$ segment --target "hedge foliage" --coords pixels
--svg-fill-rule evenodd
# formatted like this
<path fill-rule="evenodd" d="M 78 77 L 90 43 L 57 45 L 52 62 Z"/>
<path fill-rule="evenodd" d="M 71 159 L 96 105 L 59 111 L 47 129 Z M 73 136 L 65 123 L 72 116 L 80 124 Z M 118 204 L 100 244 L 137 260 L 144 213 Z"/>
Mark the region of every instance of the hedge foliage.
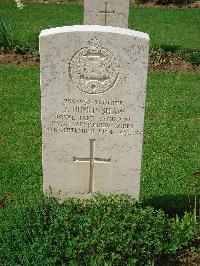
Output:
<path fill-rule="evenodd" d="M 193 64 L 193 65 L 198 66 L 200 65 L 200 51 L 194 51 L 190 53 L 185 55 L 185 59 Z"/>
<path fill-rule="evenodd" d="M 160 210 L 155 210 L 150 207 L 143 207 L 129 196 L 112 196 L 106 197 L 101 195 L 97 195 L 91 199 L 82 201 L 75 199 L 71 199 L 62 204 L 51 198 L 43 198 L 39 202 L 26 204 L 26 206 L 10 206 L 4 209 L 0 213 L 0 264 L 3 265 L 146 265 L 156 265 L 159 261 L 171 259 L 180 254 L 184 250 L 192 245 L 197 236 L 197 225 L 188 213 L 182 219 L 176 218 L 169 218 Z"/>
<path fill-rule="evenodd" d="M 183 6 L 183 5 L 187 5 L 195 2 L 195 0 L 155 0 L 155 3 L 162 5 L 167 5 L 171 4 Z"/>

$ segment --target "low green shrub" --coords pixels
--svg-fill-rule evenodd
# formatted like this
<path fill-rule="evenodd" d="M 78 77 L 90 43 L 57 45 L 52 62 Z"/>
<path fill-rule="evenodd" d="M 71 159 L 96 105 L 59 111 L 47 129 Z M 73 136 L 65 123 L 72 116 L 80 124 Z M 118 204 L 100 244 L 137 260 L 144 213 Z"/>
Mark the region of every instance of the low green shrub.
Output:
<path fill-rule="evenodd" d="M 157 211 L 150 207 L 143 207 L 133 199 L 127 195 L 106 197 L 102 195 L 97 195 L 91 199 L 82 201 L 77 199 L 70 199 L 60 205 L 54 198 L 43 198 L 37 203 L 30 203 L 25 206 L 10 206 L 1 211 L 0 216 L 0 257 L 1 265 L 146 265 L 153 265 L 164 258 L 164 261 L 171 260 L 187 248 L 191 246 L 197 234 L 197 227 L 191 216 L 187 214 L 181 219 L 177 218 L 173 219 L 166 216 L 162 210 Z"/>
<path fill-rule="evenodd" d="M 150 49 L 149 53 L 150 57 L 150 62 L 155 66 L 161 66 L 165 64 L 169 61 L 168 57 L 170 54 L 170 52 L 166 51 L 162 48 L 159 46 L 151 46 Z"/>
<path fill-rule="evenodd" d="M 181 5 L 179 6 L 186 5 L 192 3 L 196 2 L 194 1 L 196 0 L 155 0 L 156 5 L 157 4 L 164 5 L 174 4 L 175 5 Z"/>
<path fill-rule="evenodd" d="M 14 49 L 14 41 L 15 43 L 14 36 L 14 25 L 10 23 L 6 23 L 8 22 L 1 18 L 0 19 L 0 47 L 4 47 L 10 49 Z"/>
<path fill-rule="evenodd" d="M 185 59 L 193 64 L 193 65 L 198 66 L 200 65 L 200 51 L 194 51 L 190 53 L 185 56 Z"/>
<path fill-rule="evenodd" d="M 139 4 L 154 3 L 160 5 L 169 5 L 173 4 L 174 5 L 181 6 L 193 3 L 196 1 L 194 0 L 134 0 L 136 1 L 131 1 L 132 5 L 133 3 L 135 4 Z"/>
<path fill-rule="evenodd" d="M 38 37 L 39 33 L 38 32 L 34 32 L 29 38 L 29 43 L 27 44 L 23 44 L 19 42 L 16 38 L 16 26 L 12 19 L 5 18 L 0 18 L 0 50 L 4 50 L 13 51 L 17 53 L 24 54 L 28 53 L 34 55 L 32 56 L 38 57 L 39 53 L 39 42 Z"/>

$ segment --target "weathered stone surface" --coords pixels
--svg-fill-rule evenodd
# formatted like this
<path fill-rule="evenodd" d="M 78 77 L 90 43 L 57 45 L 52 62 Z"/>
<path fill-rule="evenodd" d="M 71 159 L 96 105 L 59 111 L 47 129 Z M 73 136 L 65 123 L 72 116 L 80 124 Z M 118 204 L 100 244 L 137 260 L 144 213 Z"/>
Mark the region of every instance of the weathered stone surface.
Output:
<path fill-rule="evenodd" d="M 129 0 L 108 0 L 104 1 L 100 0 L 84 0 L 84 24 L 93 25 L 113 26 L 116 27 L 128 28 L 129 5 Z"/>
<path fill-rule="evenodd" d="M 147 77 L 148 45 L 149 40 L 147 34 L 120 28 L 97 26 L 88 26 L 84 25 L 58 28 L 42 31 L 40 36 L 41 80 L 42 130 L 43 152 L 43 188 L 46 193 L 51 188 L 54 194 L 62 199 L 72 196 L 83 197 L 88 197 L 94 192 L 100 191 L 105 194 L 114 193 L 128 193 L 138 199 L 140 187 L 140 175 L 142 151 L 144 111 L 146 83 Z"/>

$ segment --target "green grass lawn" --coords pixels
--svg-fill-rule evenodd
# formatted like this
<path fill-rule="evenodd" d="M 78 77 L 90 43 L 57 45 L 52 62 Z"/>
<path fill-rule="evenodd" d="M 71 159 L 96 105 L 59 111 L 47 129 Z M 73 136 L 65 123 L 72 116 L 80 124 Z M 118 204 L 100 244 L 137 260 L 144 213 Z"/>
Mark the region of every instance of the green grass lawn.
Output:
<path fill-rule="evenodd" d="M 41 170 L 41 143 L 40 120 L 40 107 L 39 84 L 39 71 L 35 68 L 18 68 L 1 66 L 0 89 L 1 101 L 0 105 L 1 113 L 1 158 L 0 162 L 1 166 L 1 188 L 0 192 L 13 199 L 24 197 L 22 198 L 35 197 L 40 192 L 42 179 Z"/>
<path fill-rule="evenodd" d="M 166 9 L 134 8 L 130 8 L 129 24 L 129 28 L 146 32 L 150 35 L 152 45 L 159 45 L 180 47 L 180 49 L 200 49 L 199 35 L 200 15 L 200 9 Z M 83 22 L 83 6 L 56 4 L 26 4 L 23 10 L 17 10 L 15 3 L 0 3 L 0 17 L 5 23 L 10 33 L 13 34 L 14 42 L 22 48 L 26 47 L 34 49 L 38 46 L 38 37 L 39 33 L 42 29 L 65 25 L 82 24 Z"/>
<path fill-rule="evenodd" d="M 181 209 L 187 206 L 188 202 L 188 188 L 198 182 L 197 186 L 200 190 L 200 177 L 195 178 L 191 175 L 200 169 L 200 164 L 199 157 L 200 151 L 199 134 L 200 130 L 199 93 L 199 89 L 200 75 L 193 73 L 149 73 L 149 79 L 147 91 L 147 96 L 145 126 L 144 151 L 143 158 L 143 171 L 142 175 L 144 179 L 141 192 L 142 197 L 148 204 L 152 202 L 154 206 L 166 209 L 170 211 Z"/>
<path fill-rule="evenodd" d="M 169 73 L 149 73 L 145 126 L 144 147 L 141 196 L 147 203 L 151 203 L 157 207 L 181 209 L 186 209 L 188 205 L 187 188 L 192 182 L 192 174 L 199 169 L 198 161 L 200 150 L 198 145 L 200 125 L 199 120 L 199 94 L 198 87 L 200 80 L 200 74 L 190 73 L 171 74 Z M 0 84 L 1 138 L 1 189 L 0 194 L 14 200 L 26 200 L 31 199 L 35 200 L 41 193 L 42 189 L 41 136 L 40 113 L 39 68 L 21 68 L 6 66 L 0 66 Z"/>

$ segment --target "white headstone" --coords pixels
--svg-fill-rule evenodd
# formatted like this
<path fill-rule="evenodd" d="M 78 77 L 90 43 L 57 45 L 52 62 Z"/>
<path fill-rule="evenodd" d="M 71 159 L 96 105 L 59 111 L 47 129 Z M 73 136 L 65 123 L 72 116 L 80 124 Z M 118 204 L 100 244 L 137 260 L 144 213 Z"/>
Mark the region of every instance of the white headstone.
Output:
<path fill-rule="evenodd" d="M 129 0 L 108 0 L 104 1 L 100 0 L 84 0 L 84 24 L 91 25 L 98 25 L 120 27 L 124 28 L 128 28 L 129 3 Z"/>
<path fill-rule="evenodd" d="M 127 193 L 138 199 L 140 188 L 140 177 L 142 150 L 145 96 L 148 59 L 148 47 L 149 39 L 147 34 L 126 29 L 100 26 L 72 26 L 46 30 L 42 31 L 40 37 L 41 77 L 42 129 L 43 155 L 43 186 L 45 193 L 51 188 L 54 194 L 62 199 L 73 196 L 85 198 L 90 196 L 94 192 L 100 192 L 105 194 L 114 193 Z"/>

